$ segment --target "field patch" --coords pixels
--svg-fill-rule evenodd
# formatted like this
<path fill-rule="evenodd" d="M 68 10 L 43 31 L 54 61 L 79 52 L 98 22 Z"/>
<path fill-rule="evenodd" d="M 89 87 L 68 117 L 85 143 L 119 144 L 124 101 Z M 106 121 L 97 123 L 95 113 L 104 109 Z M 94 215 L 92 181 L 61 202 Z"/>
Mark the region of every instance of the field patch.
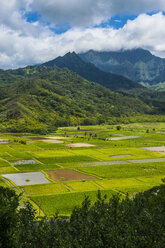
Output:
<path fill-rule="evenodd" d="M 32 195 L 40 195 L 51 194 L 64 193 L 69 191 L 63 184 L 59 183 L 50 183 L 50 184 L 34 185 L 28 186 L 24 186 L 23 188 L 27 194 Z"/>
<path fill-rule="evenodd" d="M 0 174 L 9 173 L 14 173 L 18 170 L 17 169 L 11 166 L 8 166 L 4 167 L 0 167 Z"/>
<path fill-rule="evenodd" d="M 7 161 L 0 159 L 0 167 L 4 167 L 7 166 L 5 167 L 11 166 Z"/>
<path fill-rule="evenodd" d="M 31 197 L 33 201 L 40 205 L 41 208 L 49 217 L 55 215 L 57 212 L 60 216 L 61 215 L 69 216 L 74 208 L 77 206 L 80 207 L 82 204 L 82 202 L 85 198 L 85 196 L 89 196 L 90 199 L 93 204 L 97 199 L 97 191 L 89 191 L 87 192 L 79 192 L 67 193 L 43 196 L 33 196 Z M 108 198 L 110 198 L 115 192 L 111 190 L 102 190 L 100 191 L 102 196 L 107 195 Z"/>
<path fill-rule="evenodd" d="M 71 144 L 66 144 L 67 146 L 76 148 L 77 147 L 93 147 L 96 145 L 85 143 L 69 143 Z"/>
<path fill-rule="evenodd" d="M 156 147 L 142 147 L 142 149 L 151 151 L 156 152 L 165 152 L 165 146 L 158 146 Z"/>
<path fill-rule="evenodd" d="M 162 174 L 163 176 L 165 173 L 165 164 L 163 163 L 149 163 L 145 164 L 116 164 L 108 166 L 108 165 L 97 166 L 91 167 L 79 167 L 79 170 L 88 174 L 88 173 L 93 175 L 96 176 L 109 179 L 118 178 L 128 178 L 146 176 L 157 176 Z"/>
<path fill-rule="evenodd" d="M 44 150 L 34 151 L 33 153 L 36 157 L 40 157 L 42 158 L 49 157 L 47 158 L 52 157 L 57 157 L 55 156 L 60 157 L 73 156 L 73 154 L 68 150 L 70 149 L 66 150 L 62 149 L 64 150 L 55 149 L 57 150 L 53 149 L 55 150 Z"/>
<path fill-rule="evenodd" d="M 48 179 L 46 179 L 44 174 L 40 172 L 30 172 L 28 173 L 21 173 L 7 174 L 3 174 L 2 176 L 12 181 L 17 185 L 19 186 L 24 185 L 41 184 L 51 183 L 50 182 Z"/>
<path fill-rule="evenodd" d="M 31 164 L 17 165 L 15 166 L 19 171 L 24 172 L 36 171 L 47 170 L 51 170 L 61 168 L 58 165 L 54 164 L 45 164 L 47 165 L 40 163 L 36 163 L 38 164 Z"/>
<path fill-rule="evenodd" d="M 133 163 L 160 163 L 165 162 L 165 158 L 155 158 L 153 159 L 142 159 L 132 160 L 128 160 L 128 162 Z"/>
<path fill-rule="evenodd" d="M 70 137 L 56 136 L 48 136 L 50 137 L 46 137 L 46 139 L 52 139 L 59 140 L 64 139 L 65 140 L 66 138 L 66 140 L 71 138 Z"/>
<path fill-rule="evenodd" d="M 113 141 L 114 139 L 114 141 L 121 140 L 131 139 L 140 138 L 140 136 L 136 136 L 132 135 L 130 136 L 126 136 L 114 137 L 106 139 L 109 140 Z"/>
<path fill-rule="evenodd" d="M 70 188 L 75 191 L 81 191 L 81 192 L 97 190 L 101 189 L 101 187 L 98 187 L 100 186 L 91 181 L 74 181 L 72 182 L 67 182 L 66 186 L 67 185 Z"/>
<path fill-rule="evenodd" d="M 80 161 L 83 162 L 89 162 L 98 161 L 97 159 L 87 156 L 80 156 L 76 155 L 74 156 L 68 156 L 60 157 L 62 156 L 57 157 L 59 156 L 52 158 L 53 157 L 49 158 L 39 158 L 40 161 L 47 164 L 60 163 L 60 164 L 67 163 L 77 163 L 75 162 L 79 163 Z"/>
<path fill-rule="evenodd" d="M 137 178 L 119 178 L 119 179 L 103 180 L 97 181 L 97 183 L 105 189 L 116 188 L 123 187 L 127 187 L 140 186 L 145 185 L 145 183 L 136 179 Z"/>
<path fill-rule="evenodd" d="M 8 186 L 7 182 L 5 182 L 5 180 L 1 178 L 0 179 L 0 186 L 4 187 L 8 187 L 9 185 Z"/>
<path fill-rule="evenodd" d="M 15 166 L 16 165 L 23 165 L 34 164 L 38 163 L 34 160 L 33 159 L 29 160 L 20 160 L 14 163 L 11 163 Z"/>
<path fill-rule="evenodd" d="M 41 140 L 41 142 L 50 143 L 60 144 L 64 143 L 64 141 L 56 140 L 52 140 L 54 139 L 50 140 L 52 139 L 43 139 L 45 140 Z"/>
<path fill-rule="evenodd" d="M 165 175 L 161 175 L 161 176 L 147 177 L 142 177 L 136 178 L 139 180 L 145 183 L 152 184 L 162 184 L 163 183 L 162 180 L 163 179 L 165 178 Z"/>
<path fill-rule="evenodd" d="M 132 155 L 114 155 L 116 156 L 111 156 L 111 158 L 119 158 L 124 157 L 122 158 L 126 157 L 130 157 Z"/>
<path fill-rule="evenodd" d="M 82 167 L 87 166 L 92 167 L 97 166 L 112 165 L 129 164 L 139 164 L 156 163 L 163 163 L 165 162 L 165 158 L 152 158 L 150 159 L 142 159 L 126 160 L 117 160 L 109 161 L 97 162 L 85 163 L 79 164 L 80 168 L 82 165 Z"/>
<path fill-rule="evenodd" d="M 52 179 L 56 181 L 65 181 L 82 180 L 93 180 L 97 179 L 96 177 L 88 175 L 78 172 L 74 170 L 55 170 L 51 171 L 46 171 L 46 172 L 50 177 Z"/>

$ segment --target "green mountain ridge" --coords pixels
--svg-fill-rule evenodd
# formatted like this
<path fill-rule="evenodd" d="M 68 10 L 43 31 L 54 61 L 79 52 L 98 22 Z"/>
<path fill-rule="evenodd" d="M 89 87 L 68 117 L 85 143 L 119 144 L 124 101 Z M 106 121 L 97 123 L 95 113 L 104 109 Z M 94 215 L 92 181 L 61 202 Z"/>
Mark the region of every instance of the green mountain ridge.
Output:
<path fill-rule="evenodd" d="M 160 83 L 165 81 L 165 59 L 152 55 L 148 50 L 140 49 L 126 50 L 115 52 L 99 52 L 91 50 L 83 54 L 78 55 L 86 62 L 90 62 L 92 63 L 103 71 L 118 74 L 126 77 L 138 83 L 143 82 L 143 85 L 148 85 L 146 84 L 152 85 Z"/>
<path fill-rule="evenodd" d="M 3 87 L 4 92 L 0 99 L 0 131 L 29 132 L 43 132 L 56 130 L 57 126 L 81 125 L 85 125 L 107 123 L 116 123 L 122 119 L 139 114 L 150 114 L 157 110 L 153 106 L 149 106 L 139 99 L 122 95 L 112 91 L 96 83 L 88 81 L 81 77 L 77 74 L 66 69 L 60 69 L 55 66 L 52 68 L 44 66 L 30 68 L 32 70 L 29 74 L 29 67 L 23 69 L 24 79 L 17 82 L 8 84 L 6 88 Z"/>
<path fill-rule="evenodd" d="M 55 131 L 58 126 L 83 125 L 92 125 L 105 123 L 108 124 L 116 124 L 120 122 L 137 121 L 136 117 L 142 119 L 141 115 L 147 115 L 146 120 L 152 119 L 152 115 L 165 114 L 165 103 L 164 94 L 160 92 L 151 91 L 128 79 L 123 77 L 101 71 L 95 66 L 90 63 L 85 63 L 76 53 L 70 53 L 51 61 L 47 62 L 42 65 L 36 66 L 28 66 L 24 68 L 20 68 L 15 70 L 0 70 L 0 131 L 19 132 L 26 132 L 45 133 L 51 131 Z M 115 89 L 117 92 L 113 91 L 109 88 Z M 157 116 L 157 120 L 162 119 Z M 89 78 L 89 81 L 84 78 Z"/>
<path fill-rule="evenodd" d="M 127 90 L 134 89 L 138 89 L 145 88 L 140 85 L 122 76 L 109 73 L 102 71 L 93 64 L 88 62 L 83 61 L 75 52 L 71 53 L 68 53 L 62 57 L 59 57 L 51 61 L 47 62 L 42 65 L 46 66 L 51 67 L 55 65 L 61 68 L 67 68 L 75 72 L 86 79 L 90 81 L 93 81 L 98 83 L 112 90 L 117 91 Z"/>

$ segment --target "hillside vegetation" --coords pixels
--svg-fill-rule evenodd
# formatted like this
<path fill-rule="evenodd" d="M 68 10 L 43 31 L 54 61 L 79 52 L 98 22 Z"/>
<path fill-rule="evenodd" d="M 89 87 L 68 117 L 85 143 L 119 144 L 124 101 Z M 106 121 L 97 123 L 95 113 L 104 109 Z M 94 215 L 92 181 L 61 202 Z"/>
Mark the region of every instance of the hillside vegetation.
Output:
<path fill-rule="evenodd" d="M 149 51 L 142 49 L 135 49 L 131 50 L 112 52 L 99 52 L 91 50 L 89 52 L 79 55 L 84 61 L 93 63 L 97 67 L 106 72 L 110 72 L 124 76 L 136 82 L 141 83 L 146 86 L 148 85 L 155 85 L 165 81 L 165 59 L 160 58 L 151 54 Z"/>
<path fill-rule="evenodd" d="M 49 67 L 51 67 L 55 65 L 61 68 L 67 68 L 70 70 L 75 72 L 88 80 L 96 82 L 112 90 L 117 91 L 127 90 L 134 89 L 141 89 L 145 88 L 143 86 L 138 84 L 127 78 L 122 76 L 110 73 L 105 72 L 96 67 L 94 64 L 87 62 L 83 61 L 75 52 L 71 53 L 67 53 L 65 56 L 56 58 L 56 59 L 43 64 Z"/>
<path fill-rule="evenodd" d="M 23 69 L 24 77 L 25 79 L 17 82 L 8 84 L 5 88 L 3 86 L 0 97 L 0 128 L 4 131 L 33 131 L 37 132 L 41 130 L 43 132 L 49 130 L 55 130 L 57 126 L 77 125 L 82 124 L 87 125 L 105 123 L 112 123 L 116 121 L 116 118 L 126 117 L 140 113 L 151 113 L 153 109 L 138 99 L 125 96 L 111 91 L 96 83 L 87 81 L 78 75 L 66 69 L 59 69 L 55 67 L 50 70 L 46 70 L 46 67 L 42 66 L 32 78 L 33 72 L 27 74 L 29 68 Z M 39 69 L 34 67 L 33 70 L 37 70 Z"/>
<path fill-rule="evenodd" d="M 70 53 L 62 57 L 60 57 L 54 60 L 38 66 L 31 66 L 14 70 L 0 70 L 0 131 L 19 132 L 29 132 L 44 133 L 50 131 L 55 131 L 58 126 L 83 125 L 92 125 L 104 123 L 111 124 L 122 122 L 129 122 L 129 117 L 149 115 L 148 119 L 151 120 L 153 114 L 160 115 L 165 113 L 165 100 L 163 94 L 147 89 L 140 85 L 124 77 L 104 72 L 99 69 L 90 63 L 84 62 L 79 56 L 74 53 Z"/>

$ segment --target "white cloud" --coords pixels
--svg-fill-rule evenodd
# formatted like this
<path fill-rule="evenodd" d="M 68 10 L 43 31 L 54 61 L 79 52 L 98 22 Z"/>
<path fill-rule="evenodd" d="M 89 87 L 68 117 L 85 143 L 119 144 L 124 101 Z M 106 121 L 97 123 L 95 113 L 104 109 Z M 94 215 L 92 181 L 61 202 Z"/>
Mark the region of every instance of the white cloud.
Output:
<path fill-rule="evenodd" d="M 165 16 L 161 13 L 156 14 L 151 16 L 146 14 L 140 14 L 134 21 L 128 21 L 126 25 L 123 28 L 116 30 L 110 27 L 106 28 L 94 28 L 91 26 L 87 28 L 80 26 L 74 27 L 62 34 L 55 34 L 51 31 L 50 31 L 48 26 L 43 26 L 40 22 L 28 23 L 22 16 L 23 7 L 27 10 L 29 7 L 35 9 L 33 3 L 38 4 L 38 10 L 44 11 L 45 2 L 47 5 L 47 10 L 45 6 L 45 19 L 47 11 L 51 9 L 50 17 L 53 21 L 60 22 L 69 21 L 76 24 L 77 23 L 83 25 L 86 23 L 97 24 L 103 19 L 109 18 L 110 14 L 115 14 L 122 8 L 124 12 L 128 6 L 127 13 L 140 12 L 142 9 L 146 11 L 153 9 L 165 9 L 165 4 L 164 0 L 157 0 L 156 4 L 154 0 L 141 0 L 137 1 L 129 0 L 113 0 L 109 1 L 101 0 L 67 0 L 67 5 L 64 7 L 66 0 L 46 0 L 5 0 L 7 1 L 2 1 L 0 11 L 0 68 L 16 68 L 31 64 L 41 63 L 62 55 L 70 51 L 83 52 L 87 51 L 91 49 L 102 51 L 110 50 L 129 49 L 139 47 L 148 49 L 153 53 L 160 56 L 165 57 L 165 45 L 164 41 L 165 33 Z M 55 2 L 56 4 L 57 17 L 53 17 Z"/>
<path fill-rule="evenodd" d="M 165 11 L 165 1 L 163 0 L 131 0 L 46 0 L 48 1 L 42 0 L 32 0 L 31 8 L 41 13 L 44 19 L 50 21 L 55 24 L 67 22 L 72 26 L 90 26 L 99 24 L 104 21 L 107 21 L 111 17 L 115 15 L 121 14 L 135 14 L 140 15 L 138 14 L 154 11 Z"/>

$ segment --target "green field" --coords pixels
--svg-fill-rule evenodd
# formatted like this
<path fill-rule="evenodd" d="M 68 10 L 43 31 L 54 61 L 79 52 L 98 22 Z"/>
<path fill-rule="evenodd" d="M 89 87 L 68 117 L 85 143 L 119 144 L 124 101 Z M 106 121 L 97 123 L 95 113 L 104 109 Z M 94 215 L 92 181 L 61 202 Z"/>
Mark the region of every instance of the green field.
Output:
<path fill-rule="evenodd" d="M 68 137 L 72 140 L 64 140 L 64 144 L 58 143 L 46 143 L 34 138 L 30 134 L 26 135 L 15 138 L 14 134 L 0 134 L 0 138 L 10 140 L 9 144 L 0 144 L 0 174 L 42 171 L 49 180 L 51 178 L 45 173 L 48 171 L 72 169 L 89 176 L 94 176 L 96 179 L 82 180 L 83 176 L 79 178 L 65 180 L 65 175 L 60 176 L 59 181 L 55 179 L 51 180 L 49 184 L 28 185 L 16 186 L 20 192 L 24 192 L 24 198 L 30 199 L 40 206 L 43 211 L 46 215 L 51 216 L 58 211 L 62 215 L 69 215 L 77 204 L 79 207 L 85 195 L 89 195 L 94 203 L 98 189 L 109 196 L 118 193 L 125 195 L 128 193 L 130 197 L 137 193 L 151 188 L 162 183 L 161 179 L 165 178 L 165 153 L 146 150 L 141 148 L 148 147 L 165 146 L 165 123 L 134 123 L 130 124 L 121 124 L 119 131 L 116 125 L 111 125 L 76 127 L 59 128 L 55 133 L 39 136 L 35 136 L 43 139 L 52 136 L 57 136 Z M 91 147 L 70 147 L 66 145 L 68 143 L 82 143 L 96 145 Z M 1 178 L 0 185 L 7 187 L 13 187 Z M 127 136 L 138 136 L 138 138 L 131 138 L 120 140 L 120 136 L 121 138 Z M 27 160 L 34 160 L 36 164 L 28 164 Z M 109 140 L 114 137 L 119 138 L 118 140 Z M 19 144 L 22 139 L 25 144 Z M 21 164 L 14 165 L 17 161 Z"/>
<path fill-rule="evenodd" d="M 95 191 L 91 191 L 87 193 L 85 192 L 80 192 L 63 194 L 44 196 L 33 196 L 32 199 L 35 202 L 39 205 L 40 205 L 42 209 L 48 216 L 52 216 L 56 214 L 57 213 L 61 215 L 67 216 L 71 213 L 75 206 L 76 206 L 80 207 L 82 202 L 85 198 L 85 196 L 89 196 L 92 202 L 92 203 L 96 201 L 97 197 L 97 192 Z M 101 191 L 102 196 L 107 195 L 107 197 L 111 197 L 115 192 L 111 190 L 103 190 L 105 191 Z"/>

